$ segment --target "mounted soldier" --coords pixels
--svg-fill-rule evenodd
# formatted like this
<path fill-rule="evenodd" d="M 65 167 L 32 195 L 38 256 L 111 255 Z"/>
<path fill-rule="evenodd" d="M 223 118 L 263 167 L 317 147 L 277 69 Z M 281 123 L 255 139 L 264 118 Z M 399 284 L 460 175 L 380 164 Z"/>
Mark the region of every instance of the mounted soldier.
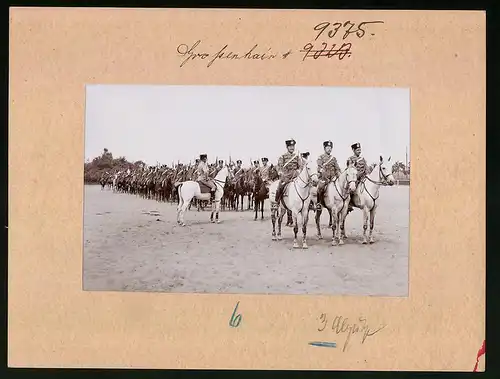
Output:
<path fill-rule="evenodd" d="M 268 159 L 267 157 L 263 157 L 261 160 L 263 165 L 260 170 L 260 172 L 262 179 L 266 185 L 267 187 L 269 184 L 270 179 L 269 177 L 269 173 L 270 167 L 268 164 Z"/>
<path fill-rule="evenodd" d="M 348 162 L 347 163 L 351 162 L 357 168 L 358 174 L 356 184 L 356 188 L 362 180 L 366 177 L 367 173 L 367 169 L 368 165 L 364 157 L 361 156 L 361 146 L 359 142 L 351 145 L 351 148 L 353 152 L 352 156 L 348 158 Z M 348 212 L 353 211 L 352 204 L 352 197 L 348 208 Z"/>
<path fill-rule="evenodd" d="M 241 160 L 237 160 L 237 164 L 233 171 L 235 180 L 238 180 L 240 176 L 244 171 L 244 170 L 242 167 L 242 162 Z"/>
<path fill-rule="evenodd" d="M 333 180 L 340 175 L 341 171 L 336 158 L 332 155 L 333 141 L 323 141 L 324 153 L 318 157 L 317 161 L 318 171 L 320 178 L 317 191 L 317 198 L 318 207 L 324 204 L 324 195 L 328 184 Z"/>
<path fill-rule="evenodd" d="M 215 177 L 218 173 L 224 166 L 224 161 L 222 160 L 218 160 L 218 163 L 216 167 L 214 172 L 213 177 Z"/>
<path fill-rule="evenodd" d="M 207 163 L 207 154 L 201 154 L 200 157 L 200 161 L 198 165 L 197 172 L 197 181 L 205 185 L 210 188 L 211 199 L 212 201 L 215 199 L 215 195 L 216 187 L 213 181 L 213 180 L 210 179 L 209 174 L 209 167 Z"/>
<path fill-rule="evenodd" d="M 260 165 L 258 160 L 254 160 L 253 163 L 252 171 L 254 175 L 255 174 L 259 172 L 258 171 L 260 170 Z"/>
<path fill-rule="evenodd" d="M 183 164 L 181 163 L 180 162 L 177 166 L 175 178 L 175 182 L 184 180 L 184 175 L 186 171 L 186 170 Z M 166 169 L 165 171 L 167 171 Z"/>
<path fill-rule="evenodd" d="M 295 152 L 295 148 L 296 142 L 293 138 L 285 141 L 287 152 L 279 157 L 277 168 L 279 177 L 280 177 L 276 194 L 275 201 L 279 203 L 283 194 L 284 187 L 292 180 L 296 178 L 299 174 L 304 164 L 303 159 Z"/>

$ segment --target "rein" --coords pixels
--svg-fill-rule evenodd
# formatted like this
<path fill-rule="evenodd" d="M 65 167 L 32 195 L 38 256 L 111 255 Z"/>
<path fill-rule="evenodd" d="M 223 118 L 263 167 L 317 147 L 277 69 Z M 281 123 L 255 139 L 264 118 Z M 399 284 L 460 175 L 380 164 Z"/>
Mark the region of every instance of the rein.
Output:
<path fill-rule="evenodd" d="M 310 187 L 312 183 L 310 179 L 311 179 L 312 175 L 309 174 L 307 163 L 306 164 L 304 168 L 306 169 L 307 177 L 308 181 L 307 182 L 303 180 L 300 176 L 300 173 L 299 176 L 297 178 L 305 184 L 305 186 L 300 188 L 305 188 Z M 297 184 L 294 180 L 294 187 L 299 198 L 301 199 L 302 203 L 301 209 L 299 211 L 300 213 L 303 209 L 305 201 L 309 196 L 309 194 L 304 198 L 301 197 L 299 192 L 297 188 Z M 313 174 L 316 175 L 317 177 L 317 174 Z"/>
<path fill-rule="evenodd" d="M 213 178 L 214 182 L 215 182 L 216 186 L 220 186 L 222 191 L 224 191 L 224 187 L 226 183 L 227 182 L 216 178 Z M 228 173 L 226 176 L 226 180 L 227 180 L 227 176 L 229 175 L 229 170 Z M 220 200 L 215 200 L 216 202 L 220 202 Z"/>
<path fill-rule="evenodd" d="M 365 176 L 367 177 L 365 178 L 376 185 L 378 185 L 387 186 L 388 176 L 389 175 L 384 175 L 384 174 L 381 169 L 381 165 L 379 163 L 379 180 L 382 175 L 383 181 L 379 181 L 377 182 L 369 178 L 369 176 Z M 365 190 L 369 195 L 373 201 L 373 206 L 371 207 L 370 212 L 372 211 L 375 206 L 376 200 L 380 197 L 380 192 L 376 198 L 375 199 L 366 187 L 365 183 L 363 180 L 363 185 Z"/>

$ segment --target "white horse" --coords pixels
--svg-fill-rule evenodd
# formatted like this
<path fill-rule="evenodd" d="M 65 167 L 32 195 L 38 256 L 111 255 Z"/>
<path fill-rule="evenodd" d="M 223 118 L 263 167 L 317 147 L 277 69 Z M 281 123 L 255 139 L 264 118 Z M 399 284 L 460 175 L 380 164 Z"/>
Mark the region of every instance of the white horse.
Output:
<path fill-rule="evenodd" d="M 269 192 L 269 197 L 271 201 L 272 221 L 273 228 L 272 235 L 272 240 L 282 240 L 282 223 L 283 217 L 288 210 L 292 211 L 292 216 L 294 227 L 294 235 L 293 248 L 299 248 L 297 241 L 297 234 L 300 226 L 303 232 L 302 245 L 303 250 L 308 248 L 306 240 L 307 228 L 309 209 L 311 186 L 317 184 L 318 178 L 317 171 L 312 166 L 310 162 L 306 161 L 298 176 L 287 185 L 283 192 L 280 204 L 275 202 L 275 197 L 278 184 L 278 181 L 272 183 Z M 277 214 L 278 214 L 278 231 L 277 236 L 275 230 Z"/>
<path fill-rule="evenodd" d="M 184 215 L 190 203 L 193 198 L 204 201 L 209 201 L 211 196 L 210 192 L 202 193 L 199 182 L 193 181 L 186 181 L 184 182 L 176 182 L 174 185 L 178 192 L 179 202 L 177 208 L 177 223 L 182 226 L 185 226 Z M 216 186 L 215 199 L 212 204 L 212 210 L 210 218 L 211 222 L 219 223 L 219 213 L 221 200 L 224 194 L 224 188 L 228 175 L 231 180 L 231 173 L 226 164 L 217 174 L 213 180 Z M 216 216 L 215 221 L 213 217 L 215 212 Z"/>
<path fill-rule="evenodd" d="M 362 210 L 363 212 L 363 244 L 374 243 L 374 240 L 372 234 L 374 226 L 374 220 L 377 208 L 378 208 L 377 200 L 379 197 L 379 189 L 381 185 L 387 185 L 392 186 L 395 182 L 394 178 L 391 172 L 385 167 L 383 157 L 380 155 L 380 162 L 373 168 L 372 172 L 363 179 L 359 184 L 355 192 L 351 197 L 353 206 Z M 367 237 L 366 233 L 368 225 L 368 217 L 370 220 L 370 226 L 369 237 Z M 340 227 L 344 230 L 344 224 Z M 391 158 L 389 157 L 387 161 L 389 162 Z M 344 217 L 343 223 L 345 223 L 345 219 Z"/>
<path fill-rule="evenodd" d="M 344 220 L 346 216 L 351 195 L 356 189 L 357 168 L 349 161 L 348 167 L 336 178 L 328 184 L 325 190 L 324 201 L 326 207 L 329 213 L 332 231 L 332 245 L 336 245 L 337 239 L 339 245 L 343 245 L 343 230 Z M 320 219 L 322 212 L 322 207 L 320 203 L 318 203 L 316 214 L 317 238 L 322 239 L 320 224 Z"/>

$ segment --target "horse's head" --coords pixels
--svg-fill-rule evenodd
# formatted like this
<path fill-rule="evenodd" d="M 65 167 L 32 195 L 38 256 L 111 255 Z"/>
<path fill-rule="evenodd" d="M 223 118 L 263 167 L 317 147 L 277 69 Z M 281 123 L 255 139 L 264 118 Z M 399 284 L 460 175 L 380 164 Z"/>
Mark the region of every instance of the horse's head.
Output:
<path fill-rule="evenodd" d="M 379 168 L 379 179 L 383 184 L 387 184 L 390 186 L 394 185 L 395 181 L 395 180 L 392 173 L 386 166 L 383 158 L 381 154 L 380 159 L 380 163 L 378 164 Z M 390 156 L 386 162 L 390 162 L 391 158 Z"/>
<path fill-rule="evenodd" d="M 346 185 L 349 192 L 352 193 L 356 190 L 356 183 L 358 172 L 354 164 L 350 161 L 348 161 L 348 163 L 347 167 L 345 171 L 346 175 Z"/>
<path fill-rule="evenodd" d="M 310 160 L 305 160 L 304 167 L 305 165 L 304 169 L 306 170 L 308 178 L 308 181 L 312 183 L 313 186 L 316 186 L 318 183 L 318 179 L 319 179 L 316 165 L 313 165 Z"/>

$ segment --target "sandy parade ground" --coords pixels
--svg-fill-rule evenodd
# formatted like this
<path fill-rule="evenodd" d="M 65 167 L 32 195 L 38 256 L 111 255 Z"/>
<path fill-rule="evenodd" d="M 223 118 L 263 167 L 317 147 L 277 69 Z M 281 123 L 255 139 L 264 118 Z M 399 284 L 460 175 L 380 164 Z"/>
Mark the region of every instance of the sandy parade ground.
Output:
<path fill-rule="evenodd" d="M 293 228 L 283 226 L 283 241 L 272 241 L 269 202 L 265 206 L 265 220 L 253 221 L 254 211 L 225 211 L 220 214 L 221 224 L 210 224 L 210 210 L 198 212 L 194 206 L 185 216 L 187 227 L 178 226 L 176 222 L 176 204 L 156 202 L 128 194 L 114 193 L 109 189 L 102 190 L 98 185 L 85 185 L 83 280 L 83 290 L 128 291 L 154 291 L 184 293 L 231 293 L 320 294 L 387 296 L 408 296 L 409 185 L 380 188 L 379 206 L 375 221 L 375 244 L 362 246 L 362 212 L 357 208 L 348 217 L 346 223 L 347 239 L 344 246 L 332 246 L 327 211 L 323 210 L 322 223 L 323 240 L 317 240 L 314 212 L 310 212 L 308 227 L 308 250 L 292 249 Z"/>

